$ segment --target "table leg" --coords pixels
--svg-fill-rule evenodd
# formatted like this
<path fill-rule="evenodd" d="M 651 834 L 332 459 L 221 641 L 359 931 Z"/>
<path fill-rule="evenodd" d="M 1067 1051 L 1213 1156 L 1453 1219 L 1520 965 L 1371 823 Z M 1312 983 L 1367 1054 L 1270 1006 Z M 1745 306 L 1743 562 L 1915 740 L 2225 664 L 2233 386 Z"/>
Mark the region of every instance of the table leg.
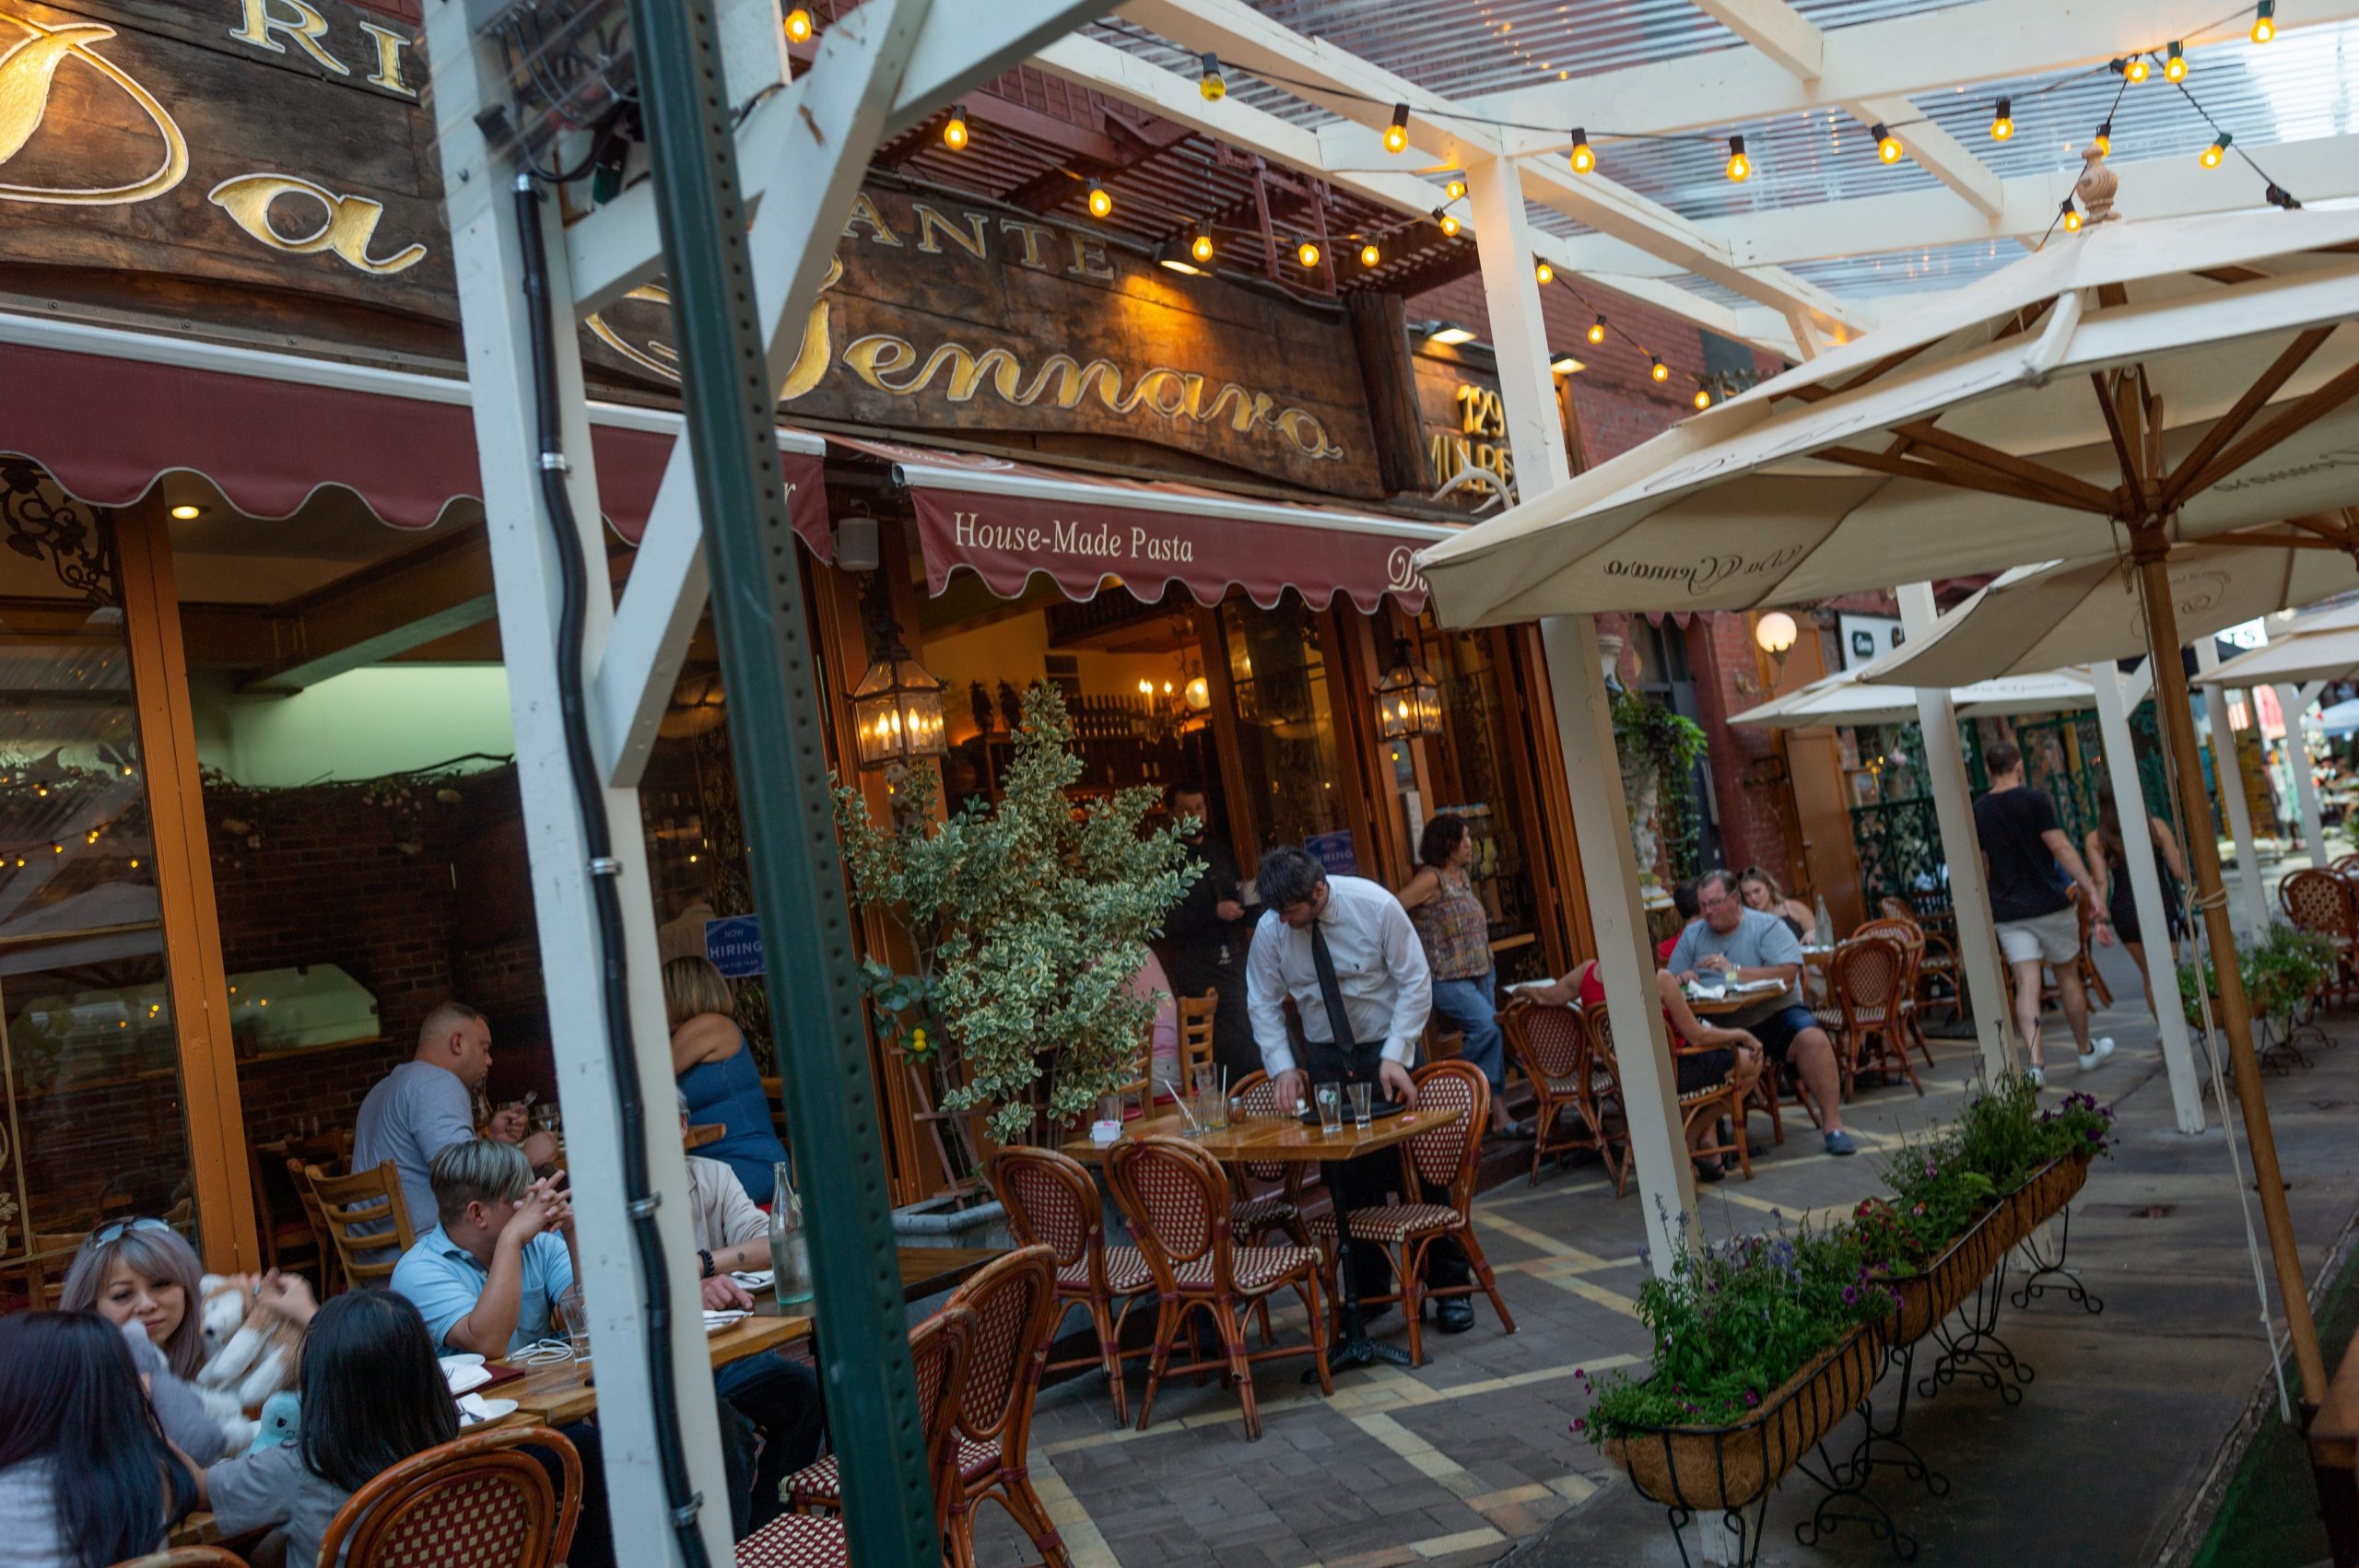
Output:
<path fill-rule="evenodd" d="M 1348 1221 L 1351 1211 L 1347 1181 L 1337 1181 L 1332 1174 L 1327 1178 L 1337 1240 L 1337 1277 L 1340 1300 L 1336 1315 L 1337 1327 L 1328 1357 L 1331 1374 L 1380 1362 L 1406 1368 L 1411 1363 L 1406 1350 L 1371 1339 L 1366 1331 L 1355 1271 L 1351 1265 Z M 1328 1162 L 1329 1172 L 1341 1172 L 1350 1162 Z M 1304 1381 L 1317 1382 L 1316 1369 L 1305 1375 Z"/>

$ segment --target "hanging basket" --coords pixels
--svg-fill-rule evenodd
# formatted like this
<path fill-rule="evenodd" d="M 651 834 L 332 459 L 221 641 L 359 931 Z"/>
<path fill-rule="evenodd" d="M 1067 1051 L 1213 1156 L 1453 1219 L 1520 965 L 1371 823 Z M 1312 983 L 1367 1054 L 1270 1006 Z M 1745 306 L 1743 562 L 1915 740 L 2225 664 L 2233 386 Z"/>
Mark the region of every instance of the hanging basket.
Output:
<path fill-rule="evenodd" d="M 1602 1452 L 1627 1473 L 1640 1494 L 1665 1505 L 1694 1511 L 1743 1508 L 1779 1482 L 1817 1443 L 1867 1398 L 1885 1363 L 1889 1322 L 1860 1327 L 1772 1392 L 1744 1422 L 1729 1426 L 1646 1428 L 1606 1441 Z"/>

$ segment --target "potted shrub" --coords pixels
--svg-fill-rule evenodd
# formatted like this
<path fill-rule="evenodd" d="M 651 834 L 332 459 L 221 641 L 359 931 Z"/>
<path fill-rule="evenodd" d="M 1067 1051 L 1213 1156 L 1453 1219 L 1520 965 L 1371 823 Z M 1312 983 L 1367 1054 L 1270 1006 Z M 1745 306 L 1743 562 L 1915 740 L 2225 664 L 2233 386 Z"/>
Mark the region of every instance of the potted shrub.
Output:
<path fill-rule="evenodd" d="M 2283 923 L 2272 923 L 2260 942 L 2239 945 L 2237 962 L 2250 1012 L 2282 1043 L 2290 1038 L 2297 1018 L 2336 972 L 2337 954 L 2331 939 L 2322 933 L 2299 930 Z M 2188 1024 L 2200 1030 L 2205 1026 L 2202 995 L 2217 996 L 2216 976 L 2207 952 L 2201 960 L 2201 992 L 2196 965 L 2181 964 L 2177 971 Z"/>
<path fill-rule="evenodd" d="M 1078 805 L 1065 794 L 1082 770 L 1061 691 L 1043 682 L 1027 691 L 998 805 L 973 799 L 945 822 L 932 821 L 940 782 L 931 766 L 912 769 L 902 786 L 901 829 L 880 831 L 857 790 L 837 787 L 838 829 L 858 902 L 887 912 L 907 936 L 914 965 L 904 973 L 869 957 L 862 965 L 879 1034 L 888 1046 L 934 1068 L 945 1108 L 985 1113 L 991 1136 L 1003 1142 L 1053 1137 L 1056 1129 L 1090 1115 L 1100 1095 L 1135 1079 L 1155 1007 L 1129 988 L 1167 914 L 1198 873 L 1173 825 L 1149 831 L 1142 825 L 1159 791 L 1144 785 Z"/>

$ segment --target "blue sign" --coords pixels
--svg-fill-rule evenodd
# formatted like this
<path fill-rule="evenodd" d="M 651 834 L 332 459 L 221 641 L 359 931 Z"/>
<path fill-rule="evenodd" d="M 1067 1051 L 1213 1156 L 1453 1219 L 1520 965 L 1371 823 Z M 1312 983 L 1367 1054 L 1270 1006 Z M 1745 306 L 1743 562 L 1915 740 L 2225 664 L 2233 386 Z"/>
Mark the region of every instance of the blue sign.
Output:
<path fill-rule="evenodd" d="M 738 916 L 708 920 L 705 924 L 705 944 L 707 956 L 724 977 L 734 979 L 762 975 L 765 965 L 762 934 L 758 916 Z"/>
<path fill-rule="evenodd" d="M 1321 864 L 1331 875 L 1356 875 L 1358 871 L 1353 836 L 1347 831 L 1309 835 L 1304 841 L 1305 850 Z"/>

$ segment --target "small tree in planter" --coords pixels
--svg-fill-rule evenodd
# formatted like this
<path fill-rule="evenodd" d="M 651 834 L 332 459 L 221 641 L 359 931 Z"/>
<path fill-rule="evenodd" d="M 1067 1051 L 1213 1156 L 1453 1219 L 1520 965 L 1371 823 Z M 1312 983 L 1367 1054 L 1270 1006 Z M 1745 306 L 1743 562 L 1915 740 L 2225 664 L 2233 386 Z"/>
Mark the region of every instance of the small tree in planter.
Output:
<path fill-rule="evenodd" d="M 1082 774 L 1062 692 L 1044 682 L 1027 691 L 997 808 L 976 800 L 941 825 L 930 823 L 940 785 L 932 766 L 914 768 L 902 785 L 906 827 L 888 836 L 874 825 L 858 791 L 837 786 L 838 831 L 859 902 L 888 912 L 909 937 L 916 965 L 906 975 L 871 958 L 862 963 L 867 993 L 887 1042 L 936 1067 L 945 1109 L 987 1111 L 992 1136 L 1011 1143 L 1093 1111 L 1099 1096 L 1133 1079 L 1155 1008 L 1128 989 L 1165 917 L 1200 872 L 1180 840 L 1180 825 L 1142 831 L 1158 791 L 1136 786 L 1078 811 L 1064 792 Z"/>
<path fill-rule="evenodd" d="M 2275 1038 L 2263 1050 L 2290 1049 L 2296 1024 L 2306 1021 L 2310 1004 L 2335 971 L 2337 957 L 2331 940 L 2322 933 L 2300 930 L 2281 922 L 2272 922 L 2261 941 L 2238 947 L 2237 965 L 2250 1012 Z M 2191 1026 L 2201 1030 L 2205 1023 L 2196 965 L 2182 963 L 2177 971 L 2186 1019 Z M 2208 952 L 2201 956 L 2201 989 L 2213 998 L 2218 997 L 2216 977 Z"/>

